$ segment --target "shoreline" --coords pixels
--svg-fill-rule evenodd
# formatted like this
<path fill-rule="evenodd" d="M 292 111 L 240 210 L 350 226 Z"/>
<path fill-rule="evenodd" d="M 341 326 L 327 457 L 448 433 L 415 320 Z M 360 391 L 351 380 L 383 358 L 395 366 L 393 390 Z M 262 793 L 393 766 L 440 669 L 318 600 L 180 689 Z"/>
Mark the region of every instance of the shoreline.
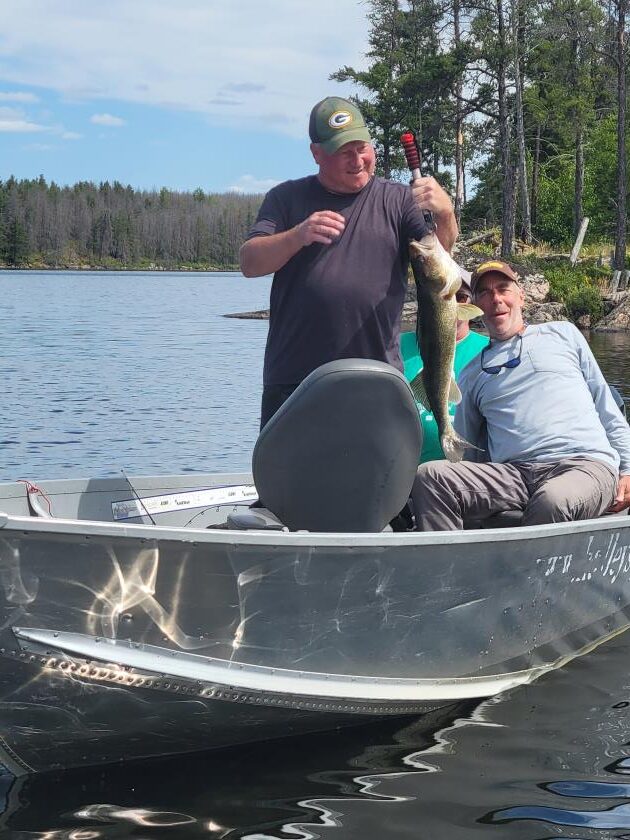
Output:
<path fill-rule="evenodd" d="M 5 266 L 0 264 L 0 270 L 13 273 L 28 272 L 51 273 L 85 272 L 96 273 L 121 273 L 125 272 L 150 273 L 240 273 L 240 269 L 233 266 L 223 268 L 219 267 L 176 267 L 172 268 L 152 265 L 148 267 L 135 267 L 123 266 L 119 267 L 99 266 L 36 266 Z"/>

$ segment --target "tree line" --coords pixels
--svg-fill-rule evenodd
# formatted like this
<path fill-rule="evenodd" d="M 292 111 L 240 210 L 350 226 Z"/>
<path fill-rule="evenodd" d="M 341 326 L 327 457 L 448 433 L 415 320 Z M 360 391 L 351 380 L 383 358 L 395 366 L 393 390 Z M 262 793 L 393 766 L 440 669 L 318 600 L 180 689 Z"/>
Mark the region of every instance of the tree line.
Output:
<path fill-rule="evenodd" d="M 367 0 L 369 22 L 368 65 L 363 71 L 345 65 L 332 74 L 331 79 L 355 82 L 360 92 L 353 97 L 365 115 L 376 144 L 379 172 L 387 177 L 408 178 L 399 138 L 403 130 L 414 130 L 423 160 L 423 174 L 434 174 L 452 193 L 461 230 L 500 226 L 502 257 L 512 256 L 516 239 L 562 247 L 571 243 L 587 215 L 590 241 L 614 241 L 614 268 L 626 268 L 629 152 L 628 145 L 628 19 L 630 0 Z M 0 261 L 12 266 L 35 260 L 48 265 L 87 264 L 236 267 L 239 247 L 260 206 L 261 196 L 135 190 L 118 182 L 60 187 L 40 179 L 0 181 Z"/>
<path fill-rule="evenodd" d="M 33 265 L 54 266 L 165 267 L 234 268 L 238 266 L 238 250 L 256 216 L 262 196 L 254 195 L 204 193 L 200 188 L 191 193 L 170 191 L 164 188 L 158 191 L 135 190 L 116 181 L 100 183 L 82 182 L 63 188 L 41 177 L 37 179 L 0 181 L 0 262 L 10 266 Z"/>
<path fill-rule="evenodd" d="M 399 141 L 402 130 L 414 130 L 424 161 L 424 174 L 433 174 L 454 194 L 456 214 L 464 229 L 486 225 L 501 226 L 502 256 L 512 255 L 516 236 L 528 243 L 538 240 L 564 246 L 575 237 L 585 216 L 590 218 L 590 239 L 615 241 L 614 268 L 624 269 L 626 259 L 628 175 L 628 0 L 368 0 L 369 35 L 368 68 L 360 71 L 346 65 L 332 74 L 331 79 L 355 82 L 361 92 L 353 97 L 364 113 L 376 141 L 380 174 L 402 178 L 405 168 Z"/>

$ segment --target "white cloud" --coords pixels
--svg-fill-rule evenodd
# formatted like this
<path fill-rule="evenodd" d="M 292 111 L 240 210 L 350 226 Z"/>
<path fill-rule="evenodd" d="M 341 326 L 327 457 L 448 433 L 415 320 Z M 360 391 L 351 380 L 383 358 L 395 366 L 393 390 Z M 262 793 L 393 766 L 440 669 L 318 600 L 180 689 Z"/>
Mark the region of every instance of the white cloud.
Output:
<path fill-rule="evenodd" d="M 112 127 L 119 127 L 125 125 L 125 120 L 119 117 L 107 113 L 93 114 L 90 119 L 90 122 L 97 125 Z"/>
<path fill-rule="evenodd" d="M 237 126 L 246 123 L 249 131 L 271 130 L 304 138 L 306 118 L 313 103 L 328 93 L 349 93 L 354 87 L 330 81 L 328 76 L 343 65 L 365 66 L 362 55 L 367 45 L 367 9 L 363 0 L 321 0 L 316 4 L 296 4 L 295 0 L 216 2 L 205 0 L 135 0 L 111 0 L 107 3 L 43 3 L 39 0 L 1 0 L 0 11 L 1 50 L 0 55 L 0 77 L 8 84 L 40 86 L 76 101 L 115 101 L 181 108 L 206 114 L 215 123 Z"/>
<path fill-rule="evenodd" d="M 28 133 L 46 131 L 45 127 L 22 119 L 6 119 L 0 118 L 0 133 Z"/>
<path fill-rule="evenodd" d="M 5 107 L 0 107 L 0 133 L 31 133 L 45 131 L 46 127 L 32 121 L 25 117 L 22 111 L 13 108 Z"/>
<path fill-rule="evenodd" d="M 65 140 L 78 140 L 83 138 L 83 135 L 79 133 L 71 131 L 62 131 L 61 138 Z"/>
<path fill-rule="evenodd" d="M 246 194 L 261 193 L 265 193 L 280 182 L 273 179 L 261 179 L 249 174 L 245 174 L 240 176 L 236 183 L 228 187 L 228 191 Z"/>
<path fill-rule="evenodd" d="M 39 101 L 38 97 L 31 93 L 27 92 L 4 92 L 0 91 L 0 102 L 36 103 Z"/>

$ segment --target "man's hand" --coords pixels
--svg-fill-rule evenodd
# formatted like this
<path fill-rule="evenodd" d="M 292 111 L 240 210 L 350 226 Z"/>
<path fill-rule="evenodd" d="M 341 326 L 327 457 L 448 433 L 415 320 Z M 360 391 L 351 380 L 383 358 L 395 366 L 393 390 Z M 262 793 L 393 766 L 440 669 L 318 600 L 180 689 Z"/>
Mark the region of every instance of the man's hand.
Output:
<path fill-rule="evenodd" d="M 319 211 L 314 213 L 298 225 L 279 233 L 263 236 L 257 236 L 247 240 L 239 249 L 241 272 L 247 277 L 255 277 L 274 273 L 280 269 L 296 254 L 304 247 L 316 242 L 329 245 L 339 237 L 345 228 L 345 219 L 341 214 L 331 211 Z"/>
<path fill-rule="evenodd" d="M 608 511 L 612 513 L 616 513 L 621 511 L 630 507 L 630 475 L 621 475 L 619 480 L 615 502 L 609 507 Z"/>
<path fill-rule="evenodd" d="M 307 246 L 313 243 L 318 243 L 329 245 L 339 237 L 345 228 L 345 220 L 342 215 L 333 211 L 319 211 L 314 213 L 297 226 L 297 230 L 300 242 L 303 247 Z"/>
<path fill-rule="evenodd" d="M 412 181 L 411 186 L 413 197 L 418 207 L 422 210 L 428 210 L 432 212 L 437 236 L 442 245 L 450 252 L 456 240 L 458 233 L 458 228 L 451 199 L 445 191 L 433 177 L 425 177 Z"/>
<path fill-rule="evenodd" d="M 453 206 L 449 196 L 436 180 L 432 177 L 422 177 L 422 178 L 412 181 L 411 186 L 414 198 L 418 207 L 423 210 L 428 210 L 432 212 L 437 216 L 453 213 Z"/>

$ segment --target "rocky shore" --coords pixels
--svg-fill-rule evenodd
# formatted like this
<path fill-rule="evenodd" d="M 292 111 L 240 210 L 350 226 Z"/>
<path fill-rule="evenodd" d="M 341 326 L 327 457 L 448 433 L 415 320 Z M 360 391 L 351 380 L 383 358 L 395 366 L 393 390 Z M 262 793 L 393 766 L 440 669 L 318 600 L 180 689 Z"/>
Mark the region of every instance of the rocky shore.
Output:
<path fill-rule="evenodd" d="M 524 315 L 527 322 L 532 324 L 569 319 L 565 305 L 561 302 L 549 300 L 549 284 L 542 273 L 533 272 L 527 268 L 512 262 L 510 263 L 518 274 L 525 293 Z M 576 325 L 582 329 L 591 329 L 595 331 L 610 332 L 630 330 L 630 290 L 602 295 L 604 317 L 592 324 L 590 315 L 584 315 L 577 319 Z M 402 321 L 405 326 L 415 326 L 417 310 L 416 292 L 414 284 L 410 282 L 407 294 L 407 299 L 403 308 Z M 470 271 L 479 261 L 478 256 L 469 261 L 462 258 L 461 263 Z M 471 324 L 478 327 L 482 326 L 479 318 Z"/>
<path fill-rule="evenodd" d="M 550 286 L 542 274 L 530 273 L 525 269 L 514 266 L 518 273 L 525 291 L 526 301 L 524 312 L 526 320 L 530 323 L 541 323 L 562 320 L 569 320 L 564 303 L 547 300 Z M 583 329 L 612 332 L 630 330 L 630 290 L 602 296 L 605 316 L 593 325 L 589 315 L 581 316 L 577 321 L 577 326 Z M 401 318 L 402 325 L 407 328 L 415 328 L 417 313 L 416 291 L 414 284 L 410 282 Z M 248 312 L 236 313 L 228 313 L 224 317 L 260 320 L 269 319 L 269 309 Z M 481 320 L 472 321 L 473 327 L 482 328 Z"/>

